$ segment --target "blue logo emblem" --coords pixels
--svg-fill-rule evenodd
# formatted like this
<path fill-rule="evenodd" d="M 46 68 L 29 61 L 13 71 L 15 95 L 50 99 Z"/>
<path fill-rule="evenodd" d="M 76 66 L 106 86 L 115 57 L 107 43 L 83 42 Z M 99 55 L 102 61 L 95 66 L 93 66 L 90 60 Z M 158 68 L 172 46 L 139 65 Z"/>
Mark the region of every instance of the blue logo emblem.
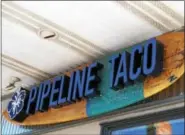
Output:
<path fill-rule="evenodd" d="M 15 117 L 23 110 L 24 104 L 26 97 L 26 92 L 27 91 L 23 90 L 20 89 L 19 91 L 15 92 L 13 96 L 12 97 L 11 101 L 9 102 L 7 110 L 10 118 L 11 119 L 17 118 Z"/>

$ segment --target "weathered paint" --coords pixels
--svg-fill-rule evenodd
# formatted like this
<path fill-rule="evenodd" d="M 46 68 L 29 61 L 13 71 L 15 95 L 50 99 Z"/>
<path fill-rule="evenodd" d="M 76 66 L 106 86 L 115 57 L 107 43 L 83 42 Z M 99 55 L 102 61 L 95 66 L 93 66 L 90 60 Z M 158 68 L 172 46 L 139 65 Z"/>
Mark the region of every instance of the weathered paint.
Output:
<path fill-rule="evenodd" d="M 156 77 L 147 77 L 144 82 L 144 97 L 146 97 L 146 98 L 159 92 L 174 83 L 184 72 L 184 32 L 175 32 L 171 33 L 168 33 L 158 37 L 156 37 L 157 40 L 164 44 L 164 66 L 164 70 L 162 74 L 160 76 Z"/>

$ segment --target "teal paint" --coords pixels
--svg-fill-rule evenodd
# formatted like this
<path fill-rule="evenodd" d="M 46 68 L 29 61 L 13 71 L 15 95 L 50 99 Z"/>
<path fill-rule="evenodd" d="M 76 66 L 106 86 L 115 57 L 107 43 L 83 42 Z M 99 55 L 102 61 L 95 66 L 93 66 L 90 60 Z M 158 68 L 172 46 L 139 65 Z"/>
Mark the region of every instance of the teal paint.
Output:
<path fill-rule="evenodd" d="M 143 86 L 143 82 L 142 78 L 141 80 L 136 82 L 132 85 L 129 85 L 124 88 L 117 91 L 115 91 L 109 87 L 110 79 L 110 63 L 108 62 L 111 56 L 115 54 L 120 53 L 126 50 L 126 51 L 130 52 L 132 48 L 133 47 L 129 47 L 129 48 L 121 50 L 105 57 L 97 61 L 104 65 L 104 67 L 100 72 L 99 70 L 98 75 L 101 79 L 101 83 L 98 86 L 99 91 L 100 89 L 100 96 L 95 97 L 87 99 L 87 103 L 86 107 L 87 115 L 88 117 L 97 115 L 115 110 L 116 109 L 122 108 L 127 106 L 131 104 L 141 100 L 144 99 Z"/>

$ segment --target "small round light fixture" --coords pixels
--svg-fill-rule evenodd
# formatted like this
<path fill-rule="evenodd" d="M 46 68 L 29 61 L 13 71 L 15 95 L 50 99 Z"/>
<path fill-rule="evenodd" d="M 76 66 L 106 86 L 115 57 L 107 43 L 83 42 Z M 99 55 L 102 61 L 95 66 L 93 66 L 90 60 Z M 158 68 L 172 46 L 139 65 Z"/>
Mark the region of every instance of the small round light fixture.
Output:
<path fill-rule="evenodd" d="M 38 34 L 41 38 L 45 39 L 49 39 L 47 40 L 51 39 L 55 39 L 57 36 L 58 35 L 54 32 L 50 30 L 46 29 L 43 29 L 39 30 Z"/>

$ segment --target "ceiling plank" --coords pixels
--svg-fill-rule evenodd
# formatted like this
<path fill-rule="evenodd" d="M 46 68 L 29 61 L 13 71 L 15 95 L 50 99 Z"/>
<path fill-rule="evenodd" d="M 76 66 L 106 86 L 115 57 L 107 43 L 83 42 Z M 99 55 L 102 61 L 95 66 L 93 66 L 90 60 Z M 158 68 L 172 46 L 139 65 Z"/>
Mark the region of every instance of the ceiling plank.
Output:
<path fill-rule="evenodd" d="M 15 64 L 20 66 L 35 73 L 40 75 L 41 76 L 46 78 L 51 77 L 52 77 L 52 75 L 41 70 L 30 65 L 26 64 L 25 63 L 18 60 L 16 60 L 16 59 L 4 54 L 2 54 L 2 61 L 11 61 L 11 63 L 15 63 Z"/>
<path fill-rule="evenodd" d="M 176 19 L 171 17 L 170 15 L 165 12 L 164 11 L 166 10 L 161 10 L 161 8 L 158 8 L 157 4 L 155 5 L 157 6 L 152 6 L 154 5 L 149 2 L 145 1 L 132 1 L 130 2 L 140 8 L 143 12 L 144 13 L 151 17 L 152 18 L 165 26 L 170 29 L 174 29 L 179 27 L 183 25 L 184 24 L 180 24 Z M 160 4 L 161 2 L 158 1 L 157 3 Z"/>
<path fill-rule="evenodd" d="M 12 69 L 24 74 L 34 78 L 34 79 L 41 80 L 39 81 L 46 79 L 46 78 L 50 78 L 53 76 L 41 70 L 29 65 L 15 59 L 11 57 L 4 54 L 2 54 L 2 64 Z"/>
<path fill-rule="evenodd" d="M 150 3 L 151 3 L 151 4 L 164 12 L 169 16 L 173 18 L 177 21 L 182 25 L 184 25 L 184 17 L 178 13 L 173 10 L 162 2 L 158 1 L 146 1 Z"/>
<path fill-rule="evenodd" d="M 159 4 L 163 5 L 158 1 L 155 3 L 148 3 L 144 1 L 116 1 L 116 3 L 118 3 L 123 7 L 137 16 L 148 22 L 148 23 L 157 28 L 163 32 L 165 33 L 166 32 L 173 30 L 182 26 L 183 26 L 182 22 L 182 18 L 178 17 L 180 16 L 174 18 L 174 16 L 176 16 L 175 12 L 171 9 L 164 5 L 160 7 Z M 181 21 L 179 25 L 179 20 Z M 176 23 L 174 22 L 178 22 L 178 24 Z M 154 5 L 156 6 L 153 6 Z"/>
<path fill-rule="evenodd" d="M 94 44 L 87 40 L 75 34 L 48 20 L 25 9 L 9 1 L 4 2 L 6 1 L 2 2 L 2 12 L 8 16 L 13 18 L 26 24 L 25 26 L 27 25 L 37 28 L 39 33 L 39 30 L 44 30 L 44 29 L 53 31 L 53 32 L 57 33 L 57 38 L 50 40 L 57 43 L 61 45 L 60 43 L 62 42 L 63 43 L 68 47 L 77 51 L 81 54 L 86 54 L 90 61 L 91 60 L 92 60 L 109 52 L 109 51 L 104 49 L 99 46 Z"/>

